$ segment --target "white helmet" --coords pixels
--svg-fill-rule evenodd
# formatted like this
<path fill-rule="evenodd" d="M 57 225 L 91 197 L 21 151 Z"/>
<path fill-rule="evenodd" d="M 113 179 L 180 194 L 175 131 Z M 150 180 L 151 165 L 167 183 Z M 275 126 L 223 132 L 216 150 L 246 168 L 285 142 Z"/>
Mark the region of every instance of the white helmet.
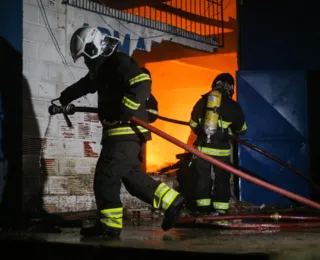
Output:
<path fill-rule="evenodd" d="M 110 36 L 106 34 L 102 34 L 100 30 L 96 28 L 88 26 L 83 26 L 75 31 L 71 38 L 70 43 L 70 48 L 72 59 L 73 57 L 74 62 L 80 57 L 84 55 L 91 59 L 95 59 L 101 55 L 107 57 L 111 55 L 120 43 L 120 39 Z"/>

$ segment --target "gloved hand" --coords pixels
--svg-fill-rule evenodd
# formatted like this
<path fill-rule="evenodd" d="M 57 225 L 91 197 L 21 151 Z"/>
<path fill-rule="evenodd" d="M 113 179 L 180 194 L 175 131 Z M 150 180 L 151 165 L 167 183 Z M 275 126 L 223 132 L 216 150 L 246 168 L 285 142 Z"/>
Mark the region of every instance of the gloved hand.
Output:
<path fill-rule="evenodd" d="M 70 102 L 69 98 L 65 95 L 60 95 L 59 100 L 60 104 L 63 106 L 65 106 L 69 104 Z"/>

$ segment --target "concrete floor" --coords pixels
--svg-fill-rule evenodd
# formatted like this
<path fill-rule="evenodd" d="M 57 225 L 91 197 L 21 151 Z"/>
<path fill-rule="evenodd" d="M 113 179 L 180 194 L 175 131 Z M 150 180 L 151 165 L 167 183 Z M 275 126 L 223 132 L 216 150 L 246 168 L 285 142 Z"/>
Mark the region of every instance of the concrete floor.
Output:
<path fill-rule="evenodd" d="M 159 227 L 145 227 L 126 227 L 123 232 L 120 241 L 114 241 L 102 242 L 103 245 L 109 245 L 119 247 L 131 247 L 176 250 L 203 252 L 225 253 L 230 251 L 240 253 L 260 253 L 265 252 L 269 253 L 280 252 L 286 250 L 298 250 L 314 248 L 320 248 L 320 229 L 317 233 L 315 230 L 295 232 L 280 232 L 268 230 L 262 231 L 252 231 L 248 230 L 242 231 L 229 230 L 221 231 L 197 228 L 181 229 L 173 229 L 164 233 Z M 56 242 L 73 243 L 96 244 L 101 242 L 80 242 L 79 229 L 65 229 L 63 234 L 38 234 L 37 237 L 49 241 Z"/>
<path fill-rule="evenodd" d="M 171 251 L 198 252 L 196 253 L 204 252 L 213 254 L 224 253 L 240 254 L 259 253 L 269 257 L 264 259 L 320 259 L 320 228 L 289 230 L 278 230 L 274 229 L 264 230 L 226 230 L 196 227 L 190 228 L 176 228 L 166 232 L 162 231 L 159 224 L 143 224 L 139 226 L 126 225 L 121 236 L 121 240 L 113 241 L 80 241 L 79 228 L 63 228 L 61 233 L 36 233 L 20 234 L 16 237 L 13 232 L 8 237 L 15 237 L 20 240 L 32 240 L 43 241 L 51 243 L 57 243 L 86 246 L 115 248 L 119 249 L 124 248 L 130 248 L 151 249 Z M 258 257 L 254 259 L 262 259 Z"/>

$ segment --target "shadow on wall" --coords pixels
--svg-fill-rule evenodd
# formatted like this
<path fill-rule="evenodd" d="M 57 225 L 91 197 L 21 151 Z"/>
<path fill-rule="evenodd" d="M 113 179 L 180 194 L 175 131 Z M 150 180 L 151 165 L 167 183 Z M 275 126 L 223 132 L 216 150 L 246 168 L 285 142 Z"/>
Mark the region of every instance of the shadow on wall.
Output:
<path fill-rule="evenodd" d="M 35 115 L 30 94 L 30 88 L 26 78 L 22 75 L 22 54 L 14 49 L 6 39 L 0 37 L 1 85 L 1 103 L 0 132 L 1 147 L 0 152 L 0 227 L 20 227 L 26 224 L 29 218 L 36 213 L 44 213 L 42 200 L 43 194 L 44 184 L 47 178 L 47 173 L 45 168 L 40 168 L 40 156 L 42 139 L 41 138 L 38 124 Z"/>
<path fill-rule="evenodd" d="M 23 143 L 22 147 L 23 159 L 23 196 L 24 212 L 26 216 L 30 217 L 45 213 L 43 200 L 44 186 L 47 180 L 47 174 L 48 176 L 45 160 L 41 157 L 43 143 L 43 139 L 41 137 L 39 126 L 34 109 L 30 91 L 30 86 L 26 78 L 23 76 L 22 80 L 23 80 L 22 88 L 23 92 Z"/>
<path fill-rule="evenodd" d="M 22 74 L 22 54 L 14 49 L 8 41 L 0 36 L 0 72 L 1 114 L 0 125 L 1 129 L 0 138 L 1 142 L 0 175 L 0 222 L 2 227 L 10 227 L 19 226 L 22 222 L 22 186 L 22 155 L 21 151 L 22 135 L 22 104 L 21 100 L 22 92 L 21 84 Z"/>

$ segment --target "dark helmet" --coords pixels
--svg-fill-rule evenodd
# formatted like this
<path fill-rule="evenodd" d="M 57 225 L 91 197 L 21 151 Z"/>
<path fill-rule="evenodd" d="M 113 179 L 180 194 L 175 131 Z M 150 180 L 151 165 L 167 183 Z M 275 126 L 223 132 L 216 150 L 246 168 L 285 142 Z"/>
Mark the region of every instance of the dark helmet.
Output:
<path fill-rule="evenodd" d="M 212 84 L 212 89 L 220 90 L 222 93 L 226 93 L 229 97 L 232 97 L 234 93 L 234 80 L 233 76 L 229 73 L 221 73 L 215 78 Z"/>

